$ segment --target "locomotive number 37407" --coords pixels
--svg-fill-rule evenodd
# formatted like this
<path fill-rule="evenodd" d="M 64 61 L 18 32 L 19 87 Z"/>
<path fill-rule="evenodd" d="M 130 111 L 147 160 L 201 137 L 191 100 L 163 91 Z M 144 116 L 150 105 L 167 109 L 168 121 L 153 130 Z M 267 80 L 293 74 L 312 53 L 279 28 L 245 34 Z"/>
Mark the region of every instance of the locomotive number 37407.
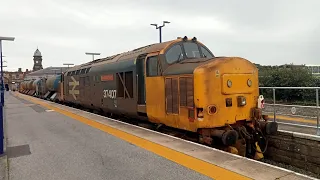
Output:
<path fill-rule="evenodd" d="M 116 97 L 116 95 L 117 91 L 115 90 L 103 90 L 103 96 L 104 98 L 108 98 L 115 99 Z"/>

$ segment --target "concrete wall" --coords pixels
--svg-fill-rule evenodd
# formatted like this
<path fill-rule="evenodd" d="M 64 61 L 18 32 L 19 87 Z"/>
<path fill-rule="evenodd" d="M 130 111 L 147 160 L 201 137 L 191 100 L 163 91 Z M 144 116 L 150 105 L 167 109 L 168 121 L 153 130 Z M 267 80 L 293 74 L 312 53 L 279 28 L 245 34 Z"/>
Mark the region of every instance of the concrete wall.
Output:
<path fill-rule="evenodd" d="M 269 137 L 269 144 L 268 149 L 265 155 L 268 159 L 300 168 L 313 173 L 320 174 L 320 136 L 310 135 L 303 134 L 283 131 L 279 131 L 276 135 Z"/>
<path fill-rule="evenodd" d="M 297 117 L 315 118 L 316 118 L 317 114 L 317 113 L 316 109 L 309 106 L 305 107 L 301 107 L 297 106 L 294 107 L 295 110 L 292 110 L 292 107 L 286 107 L 278 105 L 275 106 L 276 111 L 276 115 L 283 115 Z M 274 108 L 272 104 L 265 104 L 265 109 L 264 107 L 263 112 L 264 114 L 273 115 Z"/>

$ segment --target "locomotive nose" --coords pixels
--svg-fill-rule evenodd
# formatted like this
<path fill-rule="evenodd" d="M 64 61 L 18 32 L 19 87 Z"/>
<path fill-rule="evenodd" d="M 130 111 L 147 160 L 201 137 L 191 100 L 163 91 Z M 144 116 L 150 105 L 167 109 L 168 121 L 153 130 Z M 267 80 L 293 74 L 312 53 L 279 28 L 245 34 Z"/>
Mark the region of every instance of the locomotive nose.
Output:
<path fill-rule="evenodd" d="M 208 121 L 216 126 L 223 126 L 226 124 L 232 124 L 238 121 L 251 119 L 251 108 L 256 106 L 258 94 L 258 87 L 257 70 L 255 66 L 246 59 L 234 57 L 225 57 L 221 58 L 218 58 L 194 70 L 195 82 L 195 94 L 197 97 L 197 106 L 203 108 L 203 112 L 209 112 L 211 106 L 217 107 L 215 113 L 204 113 L 204 118 L 210 120 Z M 220 95 L 213 96 L 213 94 L 218 94 Z"/>

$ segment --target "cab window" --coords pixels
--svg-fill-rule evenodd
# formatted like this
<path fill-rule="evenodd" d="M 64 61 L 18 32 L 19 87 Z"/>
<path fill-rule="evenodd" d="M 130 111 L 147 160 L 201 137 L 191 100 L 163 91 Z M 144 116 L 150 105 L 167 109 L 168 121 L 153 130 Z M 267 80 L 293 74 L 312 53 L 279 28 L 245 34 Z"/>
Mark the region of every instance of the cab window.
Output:
<path fill-rule="evenodd" d="M 213 56 L 209 51 L 202 46 L 201 45 L 202 56 L 208 58 L 212 58 Z"/>
<path fill-rule="evenodd" d="M 183 43 L 183 44 L 185 51 L 187 59 L 188 58 L 198 58 L 202 57 L 200 55 L 199 49 L 197 44 L 192 42 L 187 42 Z"/>
<path fill-rule="evenodd" d="M 157 76 L 158 74 L 158 56 L 152 56 L 154 57 L 150 57 L 148 58 L 146 66 L 147 66 L 147 75 L 148 77 L 153 76 Z"/>
<path fill-rule="evenodd" d="M 176 45 L 174 46 L 168 50 L 165 56 L 166 58 L 167 63 L 171 64 L 175 62 L 184 58 L 183 55 L 182 49 L 180 45 Z"/>

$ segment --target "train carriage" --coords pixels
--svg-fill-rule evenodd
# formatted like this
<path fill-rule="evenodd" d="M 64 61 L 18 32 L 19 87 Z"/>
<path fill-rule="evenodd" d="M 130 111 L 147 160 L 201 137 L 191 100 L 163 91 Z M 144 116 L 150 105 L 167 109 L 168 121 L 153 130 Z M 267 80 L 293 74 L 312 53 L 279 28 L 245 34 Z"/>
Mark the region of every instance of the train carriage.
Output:
<path fill-rule="evenodd" d="M 53 75 L 55 76 L 48 77 L 45 82 L 46 83 L 45 87 L 46 93 L 44 96 L 45 99 L 48 99 L 52 101 L 61 101 L 62 97 L 61 92 L 61 87 L 60 89 L 62 77 L 64 75 Z"/>
<path fill-rule="evenodd" d="M 44 96 L 47 92 L 46 83 L 46 78 L 44 77 L 40 77 L 42 78 L 38 78 L 35 83 L 36 85 L 36 96 L 40 98 L 43 98 Z"/>

